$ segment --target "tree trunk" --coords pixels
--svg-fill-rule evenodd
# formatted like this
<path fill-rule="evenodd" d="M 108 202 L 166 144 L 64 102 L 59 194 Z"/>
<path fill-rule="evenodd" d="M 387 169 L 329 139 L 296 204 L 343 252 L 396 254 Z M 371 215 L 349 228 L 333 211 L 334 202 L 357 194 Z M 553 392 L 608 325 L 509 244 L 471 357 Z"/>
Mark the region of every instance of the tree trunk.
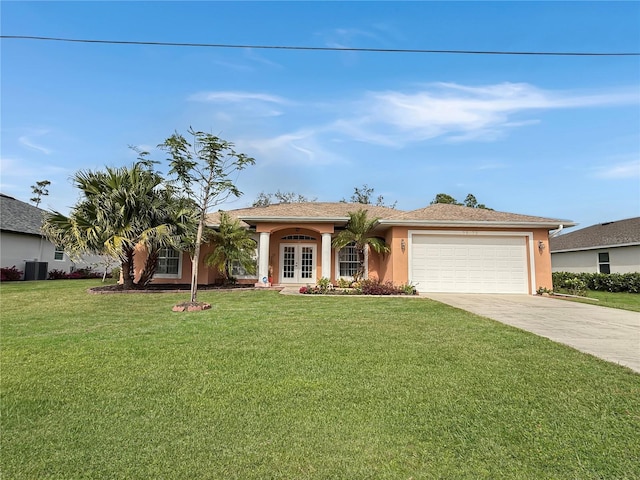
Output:
<path fill-rule="evenodd" d="M 359 281 L 364 278 L 365 272 L 366 272 L 365 263 L 365 253 L 364 248 L 355 247 L 357 248 L 358 262 L 359 260 L 359 267 L 357 272 L 355 281 Z"/>
<path fill-rule="evenodd" d="M 201 216 L 198 227 L 195 246 L 194 253 L 192 260 L 192 276 L 191 280 L 190 303 L 197 303 L 198 270 L 198 266 L 200 253 L 200 248 L 202 239 L 204 222 L 204 211 L 203 209 Z"/>
<path fill-rule="evenodd" d="M 142 272 L 139 280 L 137 284 L 138 287 L 146 287 L 151 281 L 156 272 L 159 256 L 159 249 L 154 249 L 153 251 L 149 252 Z"/>
<path fill-rule="evenodd" d="M 194 252 L 192 260 L 191 298 L 190 303 L 197 303 L 198 274 L 198 267 L 202 240 L 207 206 L 210 200 L 211 185 L 214 173 L 211 171 L 201 199 L 200 210 L 200 215 Z"/>
<path fill-rule="evenodd" d="M 126 289 L 131 289 L 135 288 L 134 277 L 133 252 L 133 250 L 125 246 L 124 253 L 124 259 L 121 263 L 121 270 L 123 278 L 123 287 Z"/>

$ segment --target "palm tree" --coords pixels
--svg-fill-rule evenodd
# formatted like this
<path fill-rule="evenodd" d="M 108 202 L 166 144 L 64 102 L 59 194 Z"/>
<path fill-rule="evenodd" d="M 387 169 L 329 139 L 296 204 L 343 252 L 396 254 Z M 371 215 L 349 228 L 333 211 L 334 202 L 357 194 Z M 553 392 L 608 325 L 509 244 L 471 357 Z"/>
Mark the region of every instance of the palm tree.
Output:
<path fill-rule="evenodd" d="M 157 266 L 157 256 L 160 248 L 174 244 L 179 233 L 171 220 L 179 203 L 169 190 L 162 189 L 163 178 L 143 163 L 139 162 L 130 167 L 108 168 L 104 171 L 78 171 L 73 178 L 74 184 L 81 192 L 83 198 L 73 208 L 69 216 L 56 212 L 46 213 L 43 229 L 45 236 L 55 244 L 62 245 L 70 252 L 104 254 L 116 257 L 120 260 L 125 289 L 146 286 L 151 280 Z M 135 249 L 138 244 L 145 245 L 148 255 L 139 280 L 135 283 L 134 262 Z"/>
<path fill-rule="evenodd" d="M 364 275 L 365 271 L 365 250 L 368 246 L 377 253 L 388 253 L 390 249 L 383 240 L 373 235 L 373 231 L 377 225 L 379 218 L 369 219 L 367 210 L 361 209 L 356 212 L 348 212 L 349 219 L 344 230 L 341 231 L 334 239 L 332 243 L 333 247 L 339 250 L 353 243 L 358 256 L 359 267 L 354 277 L 356 281 Z"/>
<path fill-rule="evenodd" d="M 256 267 L 254 254 L 256 245 L 247 229 L 243 228 L 238 219 L 232 220 L 228 213 L 220 211 L 220 221 L 218 230 L 212 233 L 211 237 L 216 245 L 212 253 L 205 257 L 205 263 L 218 269 L 227 282 L 231 277 L 232 263 L 237 262 L 249 273 L 255 273 Z"/>

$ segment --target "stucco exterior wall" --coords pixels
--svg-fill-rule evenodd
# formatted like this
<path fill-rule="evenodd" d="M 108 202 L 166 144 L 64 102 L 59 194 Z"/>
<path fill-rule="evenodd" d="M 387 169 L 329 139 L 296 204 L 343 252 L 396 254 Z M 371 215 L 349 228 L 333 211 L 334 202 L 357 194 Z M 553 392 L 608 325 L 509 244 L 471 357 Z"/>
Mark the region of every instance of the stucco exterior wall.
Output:
<path fill-rule="evenodd" d="M 551 254 L 552 268 L 552 272 L 557 272 L 562 271 L 574 273 L 598 273 L 598 253 L 605 252 L 609 252 L 610 268 L 611 273 L 625 273 L 640 272 L 640 246 L 628 246 L 626 247 L 614 247 L 603 249 L 599 249 L 570 252 L 560 252 Z"/>
<path fill-rule="evenodd" d="M 527 258 L 527 265 L 530 266 L 533 260 L 534 276 L 535 285 L 532 284 L 531 271 L 528 277 L 529 292 L 533 293 L 540 287 L 552 289 L 551 264 L 551 256 L 549 252 L 548 233 L 547 229 L 536 229 L 532 230 L 522 229 L 474 228 L 463 227 L 465 228 L 445 228 L 449 231 L 506 232 L 511 232 L 517 235 L 525 235 Z M 431 231 L 442 230 L 438 228 L 393 227 L 387 233 L 385 240 L 391 248 L 391 254 L 381 270 L 383 273 L 382 277 L 385 281 L 390 280 L 397 284 L 402 284 L 408 282 L 409 272 L 409 244 L 408 239 L 410 231 Z M 533 240 L 533 245 L 529 245 L 529 233 Z M 401 251 L 403 239 L 405 244 L 405 252 Z M 538 242 L 542 242 L 543 248 L 538 248 Z M 530 256 L 533 250 L 533 259 Z"/>
<path fill-rule="evenodd" d="M 202 244 L 201 249 L 198 267 L 198 284 L 203 285 L 215 284 L 217 280 L 221 277 L 214 267 L 210 267 L 206 265 L 205 260 L 206 256 L 213 250 L 210 244 Z M 154 276 L 151 283 L 156 284 L 169 284 L 174 285 L 191 283 L 191 260 L 190 255 L 186 252 L 180 252 L 181 258 L 181 274 L 177 277 L 172 277 Z M 134 277 L 135 281 L 139 280 L 147 255 L 147 251 L 143 246 L 139 245 L 134 256 Z"/>
<path fill-rule="evenodd" d="M 73 269 L 83 268 L 91 266 L 100 261 L 100 257 L 94 256 L 86 256 L 81 259 L 73 262 L 65 252 L 62 260 L 55 260 L 54 256 L 55 250 L 55 246 L 43 237 L 32 235 L 20 234 L 9 232 L 0 232 L 0 267 L 11 267 L 15 265 L 18 269 L 24 272 L 26 261 L 48 262 L 47 271 L 58 270 L 62 270 L 68 273 Z M 100 271 L 99 267 L 94 270 Z"/>

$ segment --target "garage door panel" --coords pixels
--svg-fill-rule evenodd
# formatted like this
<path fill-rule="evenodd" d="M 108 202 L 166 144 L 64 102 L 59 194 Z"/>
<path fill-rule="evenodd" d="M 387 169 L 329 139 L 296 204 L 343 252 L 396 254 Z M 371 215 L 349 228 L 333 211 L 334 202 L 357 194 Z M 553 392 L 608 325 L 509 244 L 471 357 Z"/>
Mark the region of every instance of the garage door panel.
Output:
<path fill-rule="evenodd" d="M 430 292 L 494 293 L 528 293 L 528 273 L 525 238 L 520 236 L 412 234 L 411 262 L 412 280 L 419 291 Z"/>

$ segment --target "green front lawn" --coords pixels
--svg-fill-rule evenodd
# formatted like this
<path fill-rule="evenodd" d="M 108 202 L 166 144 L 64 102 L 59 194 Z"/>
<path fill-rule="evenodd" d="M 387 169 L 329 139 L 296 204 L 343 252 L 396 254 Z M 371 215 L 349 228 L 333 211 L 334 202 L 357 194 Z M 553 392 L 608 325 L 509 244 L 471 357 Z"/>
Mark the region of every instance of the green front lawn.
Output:
<path fill-rule="evenodd" d="M 576 298 L 566 297 L 567 300 L 579 302 L 632 311 L 640 312 L 640 294 L 635 293 L 596 291 L 588 290 L 584 297 L 588 298 Z M 568 293 L 561 290 L 560 293 Z"/>
<path fill-rule="evenodd" d="M 171 306 L 187 299 L 188 294 L 144 294 L 88 295 L 85 288 L 100 281 L 21 282 L 0 285 L 1 313 L 1 472 L 3 478 L 251 479 L 280 478 L 313 479 L 410 478 L 609 479 L 640 478 L 640 375 L 536 336 L 426 299 L 301 296 L 284 296 L 272 291 L 201 292 L 199 299 L 213 304 L 211 311 L 173 314 Z"/>

